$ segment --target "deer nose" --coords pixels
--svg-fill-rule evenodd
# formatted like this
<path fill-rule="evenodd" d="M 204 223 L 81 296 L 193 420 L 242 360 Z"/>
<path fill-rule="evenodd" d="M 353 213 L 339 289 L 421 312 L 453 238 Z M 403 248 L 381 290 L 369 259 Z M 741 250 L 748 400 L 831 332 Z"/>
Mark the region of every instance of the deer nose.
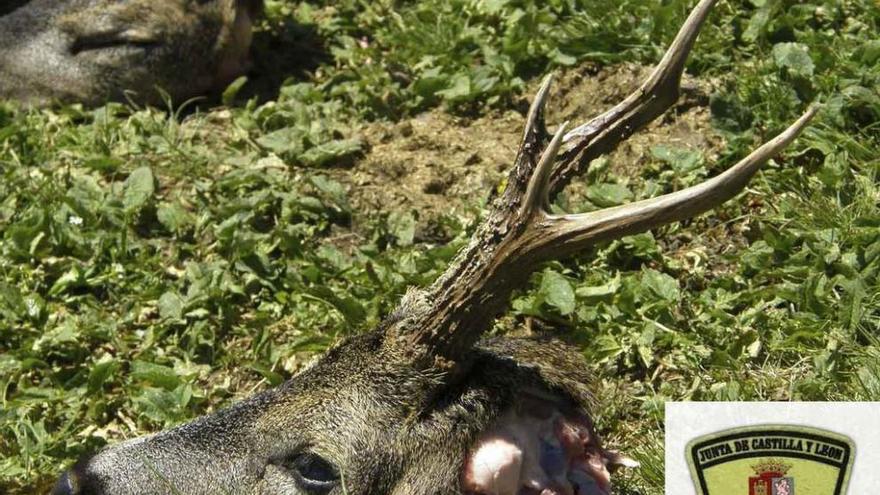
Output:
<path fill-rule="evenodd" d="M 56 483 L 50 495 L 80 495 L 79 484 L 80 486 L 79 478 L 73 469 L 71 469 L 62 474 Z"/>

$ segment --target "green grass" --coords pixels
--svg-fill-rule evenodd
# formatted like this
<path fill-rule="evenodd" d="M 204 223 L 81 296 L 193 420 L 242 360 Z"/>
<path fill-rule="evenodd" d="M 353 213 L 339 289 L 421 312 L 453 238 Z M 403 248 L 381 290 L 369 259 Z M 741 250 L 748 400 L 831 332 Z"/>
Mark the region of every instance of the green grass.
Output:
<path fill-rule="evenodd" d="M 28 111 L 0 101 L 0 491 L 30 493 L 79 456 L 104 444 L 183 422 L 285 379 L 300 363 L 343 336 L 369 329 L 391 310 L 406 286 L 428 283 L 439 274 L 475 225 L 472 217 L 446 220 L 453 239 L 449 245 L 421 243 L 409 223 L 387 212 L 353 212 L 343 187 L 327 177 L 324 167 L 353 161 L 365 151 L 357 130 L 373 120 L 401 119 L 436 106 L 466 118 L 519 107 L 525 87 L 549 70 L 624 62 L 655 63 L 693 2 L 572 0 L 526 1 L 292 2 L 273 0 L 256 46 L 265 61 L 276 55 L 269 40 L 313 47 L 312 72 L 287 82 L 272 101 L 245 98 L 249 86 L 227 90 L 228 109 L 174 112 L 112 105 L 93 110 L 75 106 Z M 719 171 L 786 126 L 811 100 L 824 102 L 822 113 L 799 141 L 755 178 L 745 194 L 707 216 L 602 245 L 578 258 L 548 265 L 516 299 L 499 330 L 533 316 L 581 348 L 599 377 L 599 425 L 613 444 L 627 448 L 645 465 L 623 482 L 634 494 L 662 492 L 662 405 L 665 400 L 880 400 L 880 182 L 880 7 L 873 1 L 755 1 L 720 3 L 687 66 L 693 75 L 716 82 L 710 104 L 714 125 L 728 143 L 715 164 L 693 150 L 654 148 L 638 174 L 623 181 L 601 168 L 590 175 L 596 185 L 586 199 L 570 198 L 568 208 L 581 210 L 681 187 Z M 355 230 L 354 246 L 338 239 Z"/>

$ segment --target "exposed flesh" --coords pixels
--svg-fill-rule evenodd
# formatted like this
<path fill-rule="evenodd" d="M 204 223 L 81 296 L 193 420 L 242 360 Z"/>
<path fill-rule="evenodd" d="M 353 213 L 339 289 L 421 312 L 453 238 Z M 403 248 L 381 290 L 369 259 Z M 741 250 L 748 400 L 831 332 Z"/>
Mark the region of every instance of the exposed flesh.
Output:
<path fill-rule="evenodd" d="M 463 486 L 467 495 L 611 495 L 610 470 L 617 465 L 635 465 L 635 463 L 601 447 L 594 436 L 588 418 L 566 416 L 556 409 L 538 412 L 512 411 L 506 414 L 496 427 L 482 435 L 466 459 L 463 477 Z"/>

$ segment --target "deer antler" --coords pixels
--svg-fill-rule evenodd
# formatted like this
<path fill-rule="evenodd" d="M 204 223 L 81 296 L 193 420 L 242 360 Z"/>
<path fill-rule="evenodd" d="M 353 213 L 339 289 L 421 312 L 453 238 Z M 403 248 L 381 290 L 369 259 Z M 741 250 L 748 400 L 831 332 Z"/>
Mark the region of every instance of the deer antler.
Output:
<path fill-rule="evenodd" d="M 523 283 L 540 263 L 572 254 L 600 241 L 621 237 L 700 214 L 735 196 L 764 163 L 796 138 L 817 111 L 814 106 L 782 133 L 721 174 L 693 187 L 654 198 L 583 214 L 552 215 L 548 210 L 549 200 L 592 160 L 606 153 L 667 110 L 677 101 L 684 64 L 700 29 L 716 0 L 702 0 L 692 12 L 663 58 L 646 82 L 617 106 L 590 121 L 567 132 L 567 124 L 562 124 L 551 138 L 544 124 L 544 110 L 552 80 L 548 76 L 538 92 L 529 112 L 521 145 L 505 190 L 466 248 L 461 251 L 448 269 L 428 289 L 410 292 L 402 301 L 397 320 L 389 329 L 389 335 L 417 360 L 432 365 L 449 360 L 457 362 L 478 339 L 508 302 L 511 292 Z"/>

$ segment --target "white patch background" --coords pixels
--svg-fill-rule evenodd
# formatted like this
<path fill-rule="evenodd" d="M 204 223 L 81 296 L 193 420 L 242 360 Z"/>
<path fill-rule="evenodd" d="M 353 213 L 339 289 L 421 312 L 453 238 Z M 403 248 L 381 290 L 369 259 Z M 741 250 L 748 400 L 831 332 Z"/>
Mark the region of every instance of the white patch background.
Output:
<path fill-rule="evenodd" d="M 667 402 L 665 411 L 665 474 L 667 495 L 693 495 L 697 493 L 689 472 L 685 452 L 686 444 L 693 438 L 731 428 L 767 424 L 786 424 L 817 427 L 849 436 L 856 445 L 855 460 L 847 494 L 852 495 L 864 495 L 880 493 L 880 402 Z"/>

